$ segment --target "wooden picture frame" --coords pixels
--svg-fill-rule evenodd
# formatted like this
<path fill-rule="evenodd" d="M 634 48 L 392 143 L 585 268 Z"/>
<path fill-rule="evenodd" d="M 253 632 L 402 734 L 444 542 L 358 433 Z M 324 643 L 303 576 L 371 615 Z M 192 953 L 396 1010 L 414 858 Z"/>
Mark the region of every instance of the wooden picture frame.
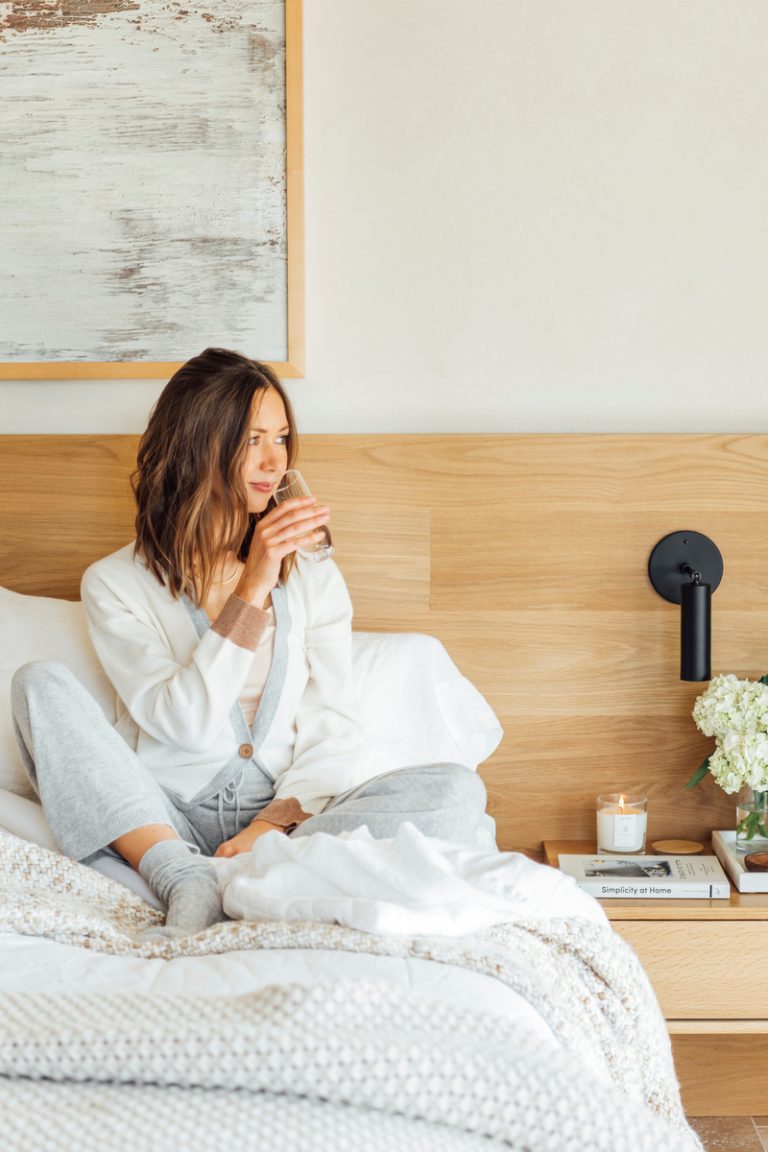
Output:
<path fill-rule="evenodd" d="M 258 341 L 208 339 L 206 343 L 221 343 L 268 362 L 281 378 L 300 377 L 304 374 L 304 250 L 302 0 L 283 0 L 285 39 L 285 135 L 284 216 L 285 272 L 280 272 L 286 289 L 274 300 L 273 309 L 281 312 L 284 300 L 286 333 L 279 342 L 288 355 L 276 357 L 259 348 Z M 0 362 L 0 380 L 168 379 L 187 356 L 178 359 L 69 359 L 65 357 L 47 360 L 6 359 Z M 222 35 L 228 33 L 223 11 L 178 6 L 177 21 L 188 20 L 207 21 L 220 20 Z M 143 6 L 134 3 L 123 7 L 139 10 L 137 16 L 141 19 Z M 202 346 L 189 346 L 189 357 L 202 350 Z M 47 29 L 38 25 L 34 31 L 43 36 Z M 145 19 L 152 19 L 152 10 L 147 8 Z M 0 332 L 0 358 L 3 353 Z M 72 22 L 77 23 L 79 18 L 76 13 Z"/>

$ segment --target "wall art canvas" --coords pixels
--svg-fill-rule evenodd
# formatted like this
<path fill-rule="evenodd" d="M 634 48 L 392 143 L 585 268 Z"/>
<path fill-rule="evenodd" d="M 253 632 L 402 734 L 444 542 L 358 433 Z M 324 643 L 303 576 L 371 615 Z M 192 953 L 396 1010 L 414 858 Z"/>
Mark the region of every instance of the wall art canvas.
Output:
<path fill-rule="evenodd" d="M 27 0 L 23 3 L 0 3 L 0 353 L 3 377 L 165 375 L 168 369 L 211 344 L 234 348 L 281 367 L 285 375 L 300 374 L 289 346 L 289 322 L 298 336 L 300 317 L 289 318 L 289 289 L 299 312 L 300 272 L 289 286 L 289 243 L 303 247 L 288 225 L 300 226 L 300 72 L 300 44 L 295 42 L 293 72 L 286 68 L 286 39 L 300 37 L 300 6 L 287 0 L 218 0 L 208 5 L 177 0 Z M 288 99 L 293 100 L 294 140 L 288 141 Z"/>

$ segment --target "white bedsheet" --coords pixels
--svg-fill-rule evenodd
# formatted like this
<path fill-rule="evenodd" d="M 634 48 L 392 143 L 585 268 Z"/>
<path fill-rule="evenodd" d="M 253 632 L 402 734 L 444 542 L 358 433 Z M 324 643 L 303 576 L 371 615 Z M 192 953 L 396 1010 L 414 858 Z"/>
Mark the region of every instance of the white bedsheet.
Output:
<path fill-rule="evenodd" d="M 556 1045 L 550 1028 L 527 1002 L 510 987 L 483 974 L 427 960 L 320 950 L 282 949 L 263 951 L 235 951 L 217 955 L 182 957 L 169 960 L 110 956 L 34 937 L 0 934 L 0 992 L 143 992 L 161 995 L 204 995 L 237 996 L 275 984 L 295 982 L 311 987 L 347 980 L 378 981 L 431 1000 L 463 1006 L 526 1022 L 536 1034 Z"/>

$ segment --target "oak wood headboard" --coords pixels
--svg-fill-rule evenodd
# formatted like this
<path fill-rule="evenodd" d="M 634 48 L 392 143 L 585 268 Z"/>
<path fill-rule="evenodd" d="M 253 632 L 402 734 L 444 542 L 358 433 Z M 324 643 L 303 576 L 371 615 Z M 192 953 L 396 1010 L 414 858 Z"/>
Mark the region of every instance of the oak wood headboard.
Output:
<path fill-rule="evenodd" d="M 656 596 L 647 579 L 647 559 L 654 544 L 671 530 L 690 529 L 710 535 L 723 553 L 726 574 L 713 600 L 713 669 L 754 677 L 768 671 L 768 577 L 766 570 L 768 511 L 768 436 L 532 435 L 303 436 L 299 463 L 316 492 L 331 504 L 336 555 L 350 587 L 359 630 L 418 631 L 435 635 L 491 703 L 506 731 L 502 746 L 482 768 L 502 846 L 538 852 L 542 839 L 589 838 L 594 832 L 594 797 L 619 786 L 649 794 L 649 837 L 705 837 L 713 827 L 733 827 L 733 803 L 709 779 L 693 793 L 682 785 L 711 748 L 689 715 L 700 685 L 679 682 L 679 609 Z M 135 436 L 19 436 L 0 436 L 0 583 L 19 592 L 75 598 L 84 566 L 132 538 L 133 509 L 128 480 L 137 447 Z"/>

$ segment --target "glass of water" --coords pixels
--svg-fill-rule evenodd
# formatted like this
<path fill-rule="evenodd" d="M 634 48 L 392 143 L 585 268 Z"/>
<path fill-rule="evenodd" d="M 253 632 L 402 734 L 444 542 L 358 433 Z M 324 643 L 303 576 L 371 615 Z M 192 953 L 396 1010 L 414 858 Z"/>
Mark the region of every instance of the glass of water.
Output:
<path fill-rule="evenodd" d="M 284 473 L 274 490 L 273 495 L 275 502 L 279 504 L 290 498 L 311 496 L 312 492 L 300 472 L 295 469 L 290 469 Z M 316 562 L 320 562 L 332 556 L 334 551 L 329 530 L 326 526 L 321 526 L 319 530 L 325 534 L 325 541 L 319 541 L 311 543 L 306 547 L 297 548 L 298 554 L 303 558 Z"/>

